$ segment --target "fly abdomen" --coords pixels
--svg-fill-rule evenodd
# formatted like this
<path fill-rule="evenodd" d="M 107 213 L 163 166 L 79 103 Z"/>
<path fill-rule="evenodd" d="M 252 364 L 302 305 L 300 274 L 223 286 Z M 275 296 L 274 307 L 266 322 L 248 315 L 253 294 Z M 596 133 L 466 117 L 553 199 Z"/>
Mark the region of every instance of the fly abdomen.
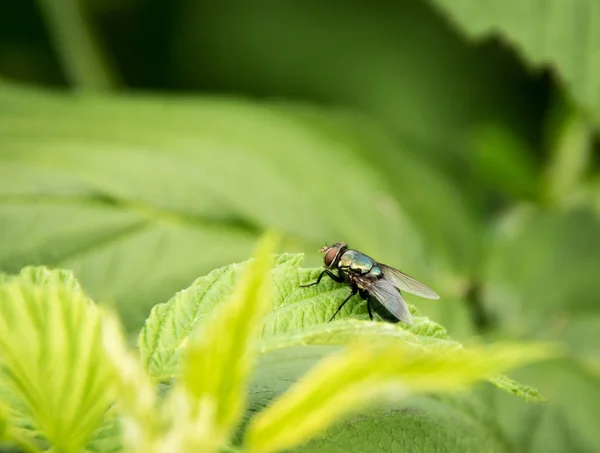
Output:
<path fill-rule="evenodd" d="M 381 278 L 383 275 L 382 269 L 379 267 L 380 266 L 374 265 L 370 271 L 370 273 L 373 277 L 377 278 Z"/>

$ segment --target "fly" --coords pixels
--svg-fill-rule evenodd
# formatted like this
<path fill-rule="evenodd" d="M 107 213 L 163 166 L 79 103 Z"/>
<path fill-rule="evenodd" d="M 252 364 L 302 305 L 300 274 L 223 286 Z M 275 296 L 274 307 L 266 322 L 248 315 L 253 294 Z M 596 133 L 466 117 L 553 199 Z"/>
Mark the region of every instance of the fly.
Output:
<path fill-rule="evenodd" d="M 361 298 L 366 301 L 370 319 L 373 320 L 372 309 L 385 320 L 394 323 L 401 321 L 407 324 L 412 324 L 412 317 L 407 305 L 402 296 L 401 290 L 429 299 L 439 299 L 439 295 L 433 290 L 411 277 L 396 269 L 376 261 L 370 257 L 358 251 L 349 249 L 346 243 L 337 243 L 330 246 L 326 246 L 320 249 L 320 253 L 325 253 L 324 260 L 325 269 L 321 273 L 315 282 L 300 287 L 309 287 L 318 284 L 325 274 L 336 282 L 348 284 L 352 292 L 339 306 L 329 321 L 332 321 L 349 299 L 358 293 Z M 337 274 L 332 271 L 337 270 Z"/>

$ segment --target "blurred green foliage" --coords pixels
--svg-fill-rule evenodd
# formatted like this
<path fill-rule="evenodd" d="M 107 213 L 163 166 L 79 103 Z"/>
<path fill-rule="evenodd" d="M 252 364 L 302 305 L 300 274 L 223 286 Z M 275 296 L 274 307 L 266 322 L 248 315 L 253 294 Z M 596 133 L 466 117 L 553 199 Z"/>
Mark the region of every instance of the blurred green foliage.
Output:
<path fill-rule="evenodd" d="M 431 443 L 432 430 L 447 438 L 448 451 L 469 451 L 494 436 L 507 452 L 598 452 L 600 434 L 593 423 L 600 418 L 600 378 L 587 363 L 600 360 L 600 182 L 597 135 L 600 113 L 600 4 L 596 2 L 437 0 L 320 0 L 257 1 L 43 0 L 36 2 L 4 2 L 0 7 L 0 271 L 15 272 L 32 263 L 70 268 L 95 300 L 115 304 L 131 334 L 138 331 L 150 308 L 217 266 L 245 259 L 260 232 L 275 227 L 284 234 L 283 251 L 307 253 L 306 263 L 319 265 L 316 248 L 324 242 L 344 241 L 432 285 L 443 299 L 414 303 L 457 338 L 550 339 L 561 342 L 569 352 L 568 360 L 523 369 L 523 380 L 540 389 L 550 404 L 532 407 L 499 392 L 480 391 L 476 405 L 492 422 L 479 427 L 480 415 L 445 403 L 400 413 L 403 423 L 377 427 L 401 435 L 405 421 L 410 420 L 412 436 L 390 446 L 391 451 L 438 451 L 439 443 Z M 458 412 L 473 423 L 473 443 L 461 444 L 451 429 Z M 372 424 L 365 418 L 334 427 L 329 440 L 355 432 L 370 432 Z M 319 446 L 334 452 L 336 440 Z"/>

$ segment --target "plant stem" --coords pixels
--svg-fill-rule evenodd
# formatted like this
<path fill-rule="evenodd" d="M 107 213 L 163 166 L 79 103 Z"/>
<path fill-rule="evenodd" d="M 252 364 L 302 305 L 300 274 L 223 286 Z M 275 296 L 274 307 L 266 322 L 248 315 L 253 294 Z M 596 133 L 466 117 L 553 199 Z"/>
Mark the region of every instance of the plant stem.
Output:
<path fill-rule="evenodd" d="M 561 98 L 557 103 L 547 125 L 548 144 L 550 155 L 544 177 L 544 201 L 551 206 L 563 207 L 576 199 L 591 161 L 591 156 L 593 148 L 593 128 L 590 121 L 582 111 Z"/>
<path fill-rule="evenodd" d="M 479 284 L 475 282 L 472 282 L 465 296 L 465 299 L 470 312 L 472 321 L 476 331 L 480 335 L 488 332 L 493 328 L 494 324 L 493 320 L 489 315 L 483 305 L 481 294 L 481 289 Z"/>
<path fill-rule="evenodd" d="M 97 39 L 87 18 L 81 0 L 38 0 L 38 6 L 44 18 L 67 77 L 72 85 L 77 89 L 89 91 L 105 91 L 113 89 L 119 84 L 117 76 Z"/>

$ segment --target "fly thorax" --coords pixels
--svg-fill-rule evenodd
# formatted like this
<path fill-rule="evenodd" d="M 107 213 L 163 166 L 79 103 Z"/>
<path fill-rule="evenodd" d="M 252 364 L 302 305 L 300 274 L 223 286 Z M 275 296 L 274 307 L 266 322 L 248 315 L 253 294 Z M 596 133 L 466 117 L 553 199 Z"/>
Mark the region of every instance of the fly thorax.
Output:
<path fill-rule="evenodd" d="M 340 268 L 349 270 L 355 273 L 361 274 L 365 274 L 369 273 L 374 266 L 374 261 L 369 257 L 361 253 L 354 250 L 347 250 L 341 258 L 339 264 Z"/>

